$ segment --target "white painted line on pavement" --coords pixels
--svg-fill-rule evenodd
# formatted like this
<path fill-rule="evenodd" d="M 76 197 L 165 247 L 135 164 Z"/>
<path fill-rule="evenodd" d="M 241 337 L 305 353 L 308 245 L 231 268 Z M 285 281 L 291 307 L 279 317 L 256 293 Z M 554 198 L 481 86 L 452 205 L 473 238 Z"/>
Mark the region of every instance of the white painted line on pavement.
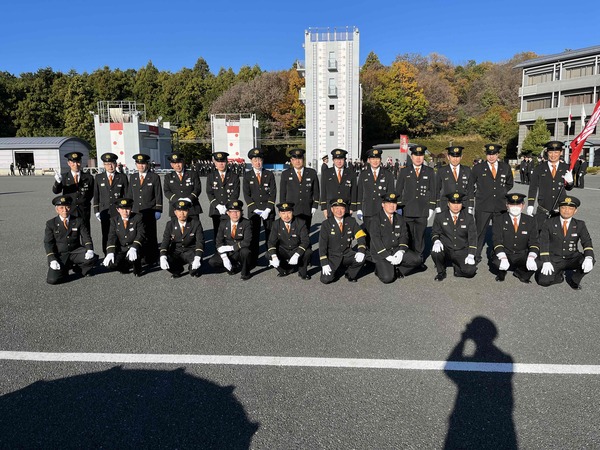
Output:
<path fill-rule="evenodd" d="M 56 353 L 42 352 L 0 351 L 0 360 L 36 361 L 53 362 L 90 362 L 113 363 L 148 364 L 199 364 L 222 365 L 238 365 L 312 367 L 412 370 L 493 372 L 500 373 L 566 374 L 581 375 L 600 375 L 600 365 L 533 364 L 513 363 L 497 363 L 411 360 L 332 358 L 257 356 L 219 355 L 183 355 L 149 354 L 91 353 Z"/>

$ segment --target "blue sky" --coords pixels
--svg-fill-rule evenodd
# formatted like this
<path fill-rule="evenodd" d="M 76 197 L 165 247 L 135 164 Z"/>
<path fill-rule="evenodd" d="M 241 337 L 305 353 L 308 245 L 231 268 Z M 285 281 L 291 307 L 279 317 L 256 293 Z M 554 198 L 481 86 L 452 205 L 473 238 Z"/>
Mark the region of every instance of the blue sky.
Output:
<path fill-rule="evenodd" d="M 519 52 L 531 51 L 541 55 L 559 53 L 565 50 L 600 45 L 600 32 L 593 26 L 600 14 L 600 2 L 590 2 L 586 4 L 551 0 L 489 2 L 468 0 L 462 1 L 370 1 L 306 0 L 302 2 L 278 1 L 173 1 L 117 2 L 15 0 L 3 3 L 0 30 L 0 69 L 17 75 L 47 67 L 62 71 L 91 72 L 104 66 L 123 69 L 144 67 L 150 59 L 158 69 L 175 72 L 184 67 L 192 67 L 199 57 L 203 57 L 214 74 L 222 67 L 232 68 L 237 72 L 241 66 L 258 64 L 263 70 L 282 70 L 290 68 L 296 59 L 303 59 L 304 30 L 310 27 L 357 26 L 360 32 L 361 64 L 373 50 L 384 64 L 390 64 L 398 54 L 417 53 L 424 56 L 434 52 L 445 56 L 456 64 L 465 64 L 468 60 L 502 62 Z M 585 15 L 582 20 L 568 19 L 577 9 Z"/>

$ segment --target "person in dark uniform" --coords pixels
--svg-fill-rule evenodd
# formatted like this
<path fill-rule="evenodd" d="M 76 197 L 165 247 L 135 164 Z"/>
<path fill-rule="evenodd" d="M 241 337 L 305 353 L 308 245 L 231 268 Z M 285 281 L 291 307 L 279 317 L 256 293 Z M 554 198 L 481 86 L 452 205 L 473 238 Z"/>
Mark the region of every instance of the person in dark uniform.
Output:
<path fill-rule="evenodd" d="M 409 248 L 409 237 L 408 228 L 403 217 L 395 213 L 398 207 L 398 196 L 394 193 L 388 193 L 381 196 L 382 208 L 378 216 L 370 222 L 371 227 L 369 234 L 371 241 L 370 250 L 372 259 L 375 264 L 375 272 L 380 281 L 386 284 L 394 282 L 398 277 L 402 278 L 421 265 L 422 259 L 420 255 Z"/>
<path fill-rule="evenodd" d="M 261 222 L 263 224 L 265 236 L 265 242 L 268 242 L 270 234 L 275 218 L 275 206 L 277 191 L 276 183 L 274 174 L 270 171 L 263 168 L 264 154 L 261 149 L 255 148 L 249 151 L 248 156 L 253 168 L 244 174 L 242 187 L 245 200 L 247 204 L 248 216 L 252 225 L 252 239 L 251 248 L 252 266 L 256 265 L 259 254 Z"/>
<path fill-rule="evenodd" d="M 535 163 L 531 152 L 528 152 L 527 157 L 527 164 L 526 183 L 528 185 L 530 185 L 533 172 L 535 168 Z"/>
<path fill-rule="evenodd" d="M 47 276 L 47 284 L 58 284 L 63 282 L 71 269 L 75 272 L 85 276 L 91 276 L 91 271 L 95 264 L 97 258 L 93 249 L 93 244 L 89 230 L 81 217 L 73 217 L 70 213 L 73 200 L 69 195 L 55 197 L 52 202 L 55 207 L 57 216 L 47 221 L 45 229 L 44 244 L 49 265 Z"/>
<path fill-rule="evenodd" d="M 533 215 L 534 205 L 537 197 L 537 210 L 534 216 L 537 222 L 538 230 L 540 230 L 547 218 L 554 214 L 559 201 L 565 194 L 565 190 L 569 191 L 573 189 L 573 177 L 568 165 L 560 160 L 561 155 L 564 147 L 563 143 L 559 141 L 550 141 L 544 145 L 546 151 L 548 160 L 539 164 L 535 169 L 533 173 L 528 193 L 528 198 L 527 215 Z"/>
<path fill-rule="evenodd" d="M 115 204 L 115 200 L 125 197 L 128 191 L 128 180 L 126 175 L 116 172 L 116 167 L 118 156 L 113 153 L 106 153 L 101 156 L 105 171 L 96 175 L 94 184 L 93 205 L 95 216 L 101 223 L 102 237 L 102 249 L 105 256 L 108 255 L 106 251 L 111 219 L 118 216 L 117 210 Z"/>
<path fill-rule="evenodd" d="M 186 199 L 179 199 L 174 201 L 172 207 L 175 212 L 175 216 L 166 224 L 160 249 L 160 266 L 162 270 L 168 270 L 171 274 L 171 278 L 176 278 L 180 277 L 184 269 L 184 265 L 188 263 L 188 270 L 191 277 L 198 277 L 202 274 L 200 270 L 204 248 L 204 237 L 202 225 L 198 219 L 194 217 L 190 217 L 188 213 L 193 206 L 192 202 Z"/>
<path fill-rule="evenodd" d="M 449 164 L 438 169 L 436 176 L 436 214 L 448 209 L 448 205 L 446 195 L 452 193 L 458 192 L 463 194 L 463 208 L 470 214 L 474 214 L 474 190 L 473 185 L 469 183 L 471 172 L 471 168 L 461 164 L 464 147 L 458 146 L 450 146 L 446 148 Z"/>
<path fill-rule="evenodd" d="M 381 209 L 381 196 L 386 193 L 390 192 L 394 192 L 394 179 L 393 174 L 381 166 L 381 150 L 377 149 L 370 149 L 367 153 L 367 157 L 368 167 L 360 172 L 357 182 L 357 193 L 356 202 L 357 218 L 362 221 L 366 230 L 370 229 L 370 221 L 374 218 L 378 216 Z"/>
<path fill-rule="evenodd" d="M 200 180 L 196 172 L 185 168 L 185 161 L 183 153 L 173 153 L 167 157 L 173 170 L 164 176 L 164 194 L 169 204 L 169 215 L 171 218 L 176 217 L 175 210 L 173 206 L 176 200 L 182 198 L 186 198 L 190 200 L 192 205 L 188 212 L 188 216 L 192 219 L 200 220 L 199 215 L 203 212 L 199 200 L 202 189 Z"/>
<path fill-rule="evenodd" d="M 209 260 L 209 264 L 214 268 L 225 268 L 231 276 L 241 269 L 241 280 L 247 280 L 251 278 L 251 252 L 250 247 L 252 240 L 252 227 L 250 221 L 242 216 L 243 202 L 239 200 L 235 200 L 227 203 L 226 208 L 228 219 L 221 221 L 215 239 L 217 251 Z"/>
<path fill-rule="evenodd" d="M 214 152 L 213 157 L 214 168 L 207 176 L 207 180 L 206 191 L 209 202 L 209 216 L 212 218 L 214 234 L 216 236 L 221 221 L 227 219 L 227 209 L 226 204 L 231 201 L 238 199 L 240 194 L 240 183 L 239 176 L 232 171 L 228 166 L 227 161 L 229 154 L 225 152 Z"/>
<path fill-rule="evenodd" d="M 346 168 L 346 159 L 347 151 L 340 149 L 335 149 L 331 152 L 333 160 L 333 167 L 323 169 L 321 175 L 321 208 L 326 219 L 328 217 L 329 203 L 335 199 L 342 198 L 346 204 L 350 206 L 348 213 L 353 215 L 356 205 L 356 177 L 353 171 Z"/>
<path fill-rule="evenodd" d="M 270 265 L 278 271 L 278 277 L 283 277 L 289 275 L 294 271 L 294 267 L 298 267 L 298 276 L 306 281 L 311 279 L 307 272 L 308 265 L 312 255 L 312 250 L 308 231 L 304 222 L 300 219 L 295 218 L 293 215 L 294 204 L 290 203 L 279 203 L 277 207 L 279 211 L 279 218 L 274 222 L 272 231 L 267 244 L 270 261 Z"/>
<path fill-rule="evenodd" d="M 507 212 L 498 217 L 493 226 L 493 242 L 496 259 L 491 260 L 498 273 L 495 281 L 504 281 L 509 268 L 513 269 L 513 275 L 522 282 L 529 283 L 537 268 L 536 259 L 539 254 L 539 242 L 537 226 L 534 218 L 523 213 L 526 195 L 517 193 L 506 194 Z"/>
<path fill-rule="evenodd" d="M 588 163 L 583 155 L 580 155 L 574 167 L 573 172 L 575 178 L 574 183 L 575 187 L 583 189 L 584 187 L 584 178 L 587 172 Z"/>
<path fill-rule="evenodd" d="M 474 166 L 471 172 L 471 176 L 469 183 L 475 188 L 475 220 L 477 228 L 477 249 L 476 258 L 477 262 L 481 261 L 481 256 L 490 220 L 493 220 L 506 211 L 505 195 L 512 189 L 514 182 L 511 167 L 506 163 L 499 160 L 499 153 L 502 146 L 495 144 L 486 144 L 485 149 L 487 161 Z"/>
<path fill-rule="evenodd" d="M 358 274 L 364 263 L 366 250 L 366 234 L 354 218 L 346 214 L 347 205 L 342 198 L 331 201 L 331 215 L 321 223 L 319 240 L 320 262 L 322 267 L 320 280 L 323 284 L 328 284 L 338 279 L 343 272 L 349 282 L 356 282 Z M 352 249 L 355 240 L 357 244 L 357 250 Z"/>
<path fill-rule="evenodd" d="M 156 173 L 149 171 L 150 163 L 150 156 L 145 154 L 135 154 L 133 157 L 136 166 L 137 172 L 130 175 L 128 197 L 133 199 L 133 206 L 132 211 L 137 214 L 141 214 L 145 229 L 146 241 L 144 244 L 144 258 L 147 265 L 152 266 L 158 263 L 159 253 L 157 239 L 157 222 L 160 218 L 163 210 L 162 201 L 163 195 L 162 190 L 161 179 Z"/>
<path fill-rule="evenodd" d="M 133 200 L 129 198 L 115 199 L 114 203 L 117 215 L 109 220 L 110 224 L 107 245 L 107 253 L 102 264 L 109 269 L 118 270 L 123 274 L 129 273 L 129 269 L 132 268 L 134 276 L 139 277 L 142 273 L 142 246 L 145 240 L 145 228 L 140 214 L 132 214 Z"/>
<path fill-rule="evenodd" d="M 329 165 L 329 157 L 330 156 L 326 155 L 322 157 L 321 175 L 329 168 L 328 163 Z"/>
<path fill-rule="evenodd" d="M 540 255 L 542 266 L 537 279 L 538 285 L 545 286 L 562 283 L 565 270 L 572 270 L 572 277 L 566 281 L 572 289 L 581 290 L 581 281 L 584 276 L 591 271 L 595 263 L 592 241 L 585 222 L 574 217 L 581 203 L 576 197 L 566 196 L 559 204 L 559 215 L 552 217 L 545 221 L 540 234 Z M 583 248 L 583 253 L 577 248 L 580 242 Z"/>
<path fill-rule="evenodd" d="M 424 237 L 428 220 L 432 218 L 435 213 L 436 203 L 436 193 L 435 174 L 434 169 L 423 164 L 427 147 L 423 145 L 411 145 L 411 164 L 401 169 L 396 182 L 396 190 L 398 194 L 398 203 L 403 204 L 402 212 L 409 230 L 410 242 L 410 247 L 423 257 L 425 244 Z"/>
<path fill-rule="evenodd" d="M 91 174 L 81 172 L 82 158 L 83 154 L 79 152 L 72 152 L 65 155 L 67 159 L 70 170 L 62 174 L 55 172 L 55 182 L 52 188 L 54 194 L 61 194 L 71 197 L 73 201 L 72 206 L 71 215 L 82 218 L 88 230 L 90 229 L 91 204 L 94 193 L 94 180 Z"/>
<path fill-rule="evenodd" d="M 431 255 L 437 270 L 436 281 L 443 281 L 446 277 L 446 266 L 449 261 L 453 265 L 455 277 L 473 278 L 477 271 L 475 256 L 477 249 L 477 230 L 474 217 L 463 209 L 463 193 L 446 194 L 448 201 L 448 210 L 436 215 L 433 225 L 432 234 L 433 247 Z"/>
<path fill-rule="evenodd" d="M 319 205 L 320 197 L 320 188 L 318 176 L 315 170 L 304 166 L 304 161 L 305 149 L 294 149 L 289 152 L 291 160 L 291 167 L 282 172 L 280 182 L 280 203 L 294 203 L 294 216 L 303 220 L 306 224 L 309 234 L 312 222 L 312 217 Z"/>
<path fill-rule="evenodd" d="M 14 169 L 14 164 L 15 163 L 11 162 L 10 167 L 10 176 L 16 176 Z"/>

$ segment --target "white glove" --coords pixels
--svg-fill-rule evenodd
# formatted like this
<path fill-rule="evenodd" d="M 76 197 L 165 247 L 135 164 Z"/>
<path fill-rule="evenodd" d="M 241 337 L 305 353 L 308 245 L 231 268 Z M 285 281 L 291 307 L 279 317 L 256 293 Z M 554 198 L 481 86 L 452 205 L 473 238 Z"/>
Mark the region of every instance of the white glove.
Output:
<path fill-rule="evenodd" d="M 98 221 L 101 221 L 100 214 L 101 216 L 100 212 L 96 212 L 98 213 L 95 213 L 95 215 Z"/>
<path fill-rule="evenodd" d="M 263 220 L 267 220 L 269 216 L 271 209 L 269 208 L 267 208 L 262 212 L 261 217 Z"/>
<path fill-rule="evenodd" d="M 395 264 L 401 264 L 405 251 L 403 250 L 399 250 L 394 254 L 394 258 L 396 258 L 397 263 Z"/>
<path fill-rule="evenodd" d="M 88 260 L 92 259 L 94 256 L 94 251 L 92 250 L 87 250 L 85 254 L 85 259 Z"/>
<path fill-rule="evenodd" d="M 277 268 L 280 266 L 280 262 L 279 258 L 275 255 L 273 255 L 269 263 L 272 267 Z"/>
<path fill-rule="evenodd" d="M 385 258 L 390 264 L 395 265 L 396 259 L 394 255 L 391 255 Z"/>
<path fill-rule="evenodd" d="M 288 263 L 291 265 L 297 265 L 300 256 L 298 253 L 294 253 L 290 259 L 289 259 Z"/>
<path fill-rule="evenodd" d="M 107 267 L 111 264 L 114 263 L 114 253 L 109 253 L 104 259 L 102 263 L 103 266 Z"/>
<path fill-rule="evenodd" d="M 588 273 L 592 270 L 593 266 L 593 261 L 592 257 L 588 256 L 589 257 L 585 257 L 582 267 L 583 273 Z"/>
<path fill-rule="evenodd" d="M 544 275 L 550 275 L 554 273 L 554 268 L 551 262 L 544 262 L 542 266 L 541 273 Z"/>
<path fill-rule="evenodd" d="M 475 265 L 475 257 L 472 255 L 468 255 L 465 259 L 465 264 L 470 265 Z"/>
<path fill-rule="evenodd" d="M 322 267 L 322 274 L 326 276 L 330 276 L 332 274 L 332 270 L 330 266 L 328 265 L 326 265 Z"/>
<path fill-rule="evenodd" d="M 357 252 L 355 255 L 355 260 L 357 263 L 361 263 L 363 262 L 365 258 L 365 254 L 360 252 Z"/>
<path fill-rule="evenodd" d="M 50 262 L 50 268 L 54 270 L 60 270 L 60 265 L 58 261 L 54 260 Z"/>
<path fill-rule="evenodd" d="M 223 245 L 223 246 L 218 247 L 217 251 L 222 254 L 225 253 L 232 251 L 234 251 L 234 247 L 232 246 Z"/>
<path fill-rule="evenodd" d="M 468 214 L 473 215 L 474 211 L 474 208 L 472 207 L 468 207 L 467 210 Z"/>
<path fill-rule="evenodd" d="M 533 205 L 529 206 L 528 206 L 526 210 L 526 214 L 531 216 L 533 215 L 534 207 Z"/>
<path fill-rule="evenodd" d="M 314 215 L 315 211 L 316 213 L 316 208 L 312 207 L 314 208 L 311 208 L 311 215 Z"/>
<path fill-rule="evenodd" d="M 435 213 L 441 213 L 441 207 L 436 207 L 435 209 Z"/>
<path fill-rule="evenodd" d="M 535 261 L 535 260 L 537 256 L 535 253 L 529 253 L 529 255 L 527 259 L 526 266 L 527 270 L 532 271 L 536 271 L 537 269 L 537 264 Z"/>
<path fill-rule="evenodd" d="M 160 266 L 162 270 L 168 270 L 170 266 L 169 265 L 167 260 L 167 256 L 163 255 L 164 256 L 160 256 Z"/>
<path fill-rule="evenodd" d="M 193 203 L 191 199 L 186 197 L 184 198 L 179 198 L 178 201 L 186 201 L 190 203 Z"/>
<path fill-rule="evenodd" d="M 432 248 L 432 252 L 437 253 L 438 253 L 444 250 L 444 247 L 441 241 L 439 239 L 435 241 Z"/>
<path fill-rule="evenodd" d="M 429 220 L 434 216 L 435 212 L 435 210 L 433 209 L 429 209 L 428 219 L 426 220 Z"/>
<path fill-rule="evenodd" d="M 126 255 L 127 259 L 131 262 L 133 262 L 137 260 L 137 250 L 133 247 L 131 247 L 128 251 Z"/>
<path fill-rule="evenodd" d="M 263 210 L 255 209 L 253 212 L 258 215 L 262 217 Z M 217 208 L 218 210 L 218 205 Z"/>
<path fill-rule="evenodd" d="M 220 204 L 216 206 L 216 208 L 221 215 L 227 214 L 226 213 L 227 210 L 225 205 Z"/>
<path fill-rule="evenodd" d="M 155 219 L 156 221 L 160 220 L 161 216 L 161 213 L 157 211 L 155 213 Z"/>
<path fill-rule="evenodd" d="M 358 219 L 362 221 L 363 219 L 363 214 L 362 210 L 358 210 L 356 213 Z"/>
<path fill-rule="evenodd" d="M 506 255 L 507 254 L 501 253 L 497 255 L 500 260 L 499 269 L 499 270 L 503 271 L 507 271 L 509 269 L 510 265 L 510 263 Z M 501 255 L 504 255 L 502 258 Z"/>
<path fill-rule="evenodd" d="M 563 178 L 567 184 L 572 184 L 573 182 L 573 177 L 572 172 L 573 171 L 569 170 L 563 175 Z"/>
<path fill-rule="evenodd" d="M 201 264 L 201 257 L 199 256 L 195 256 L 194 258 L 191 266 L 192 270 L 196 270 L 200 268 Z"/>
<path fill-rule="evenodd" d="M 61 183 L 62 181 L 62 176 L 59 172 L 55 172 L 55 173 L 54 177 L 57 183 Z M 59 269 L 54 269 L 57 270 Z"/>
<path fill-rule="evenodd" d="M 224 266 L 227 271 L 231 271 L 233 267 L 231 262 L 229 258 L 224 254 L 221 255 L 222 261 Z"/>

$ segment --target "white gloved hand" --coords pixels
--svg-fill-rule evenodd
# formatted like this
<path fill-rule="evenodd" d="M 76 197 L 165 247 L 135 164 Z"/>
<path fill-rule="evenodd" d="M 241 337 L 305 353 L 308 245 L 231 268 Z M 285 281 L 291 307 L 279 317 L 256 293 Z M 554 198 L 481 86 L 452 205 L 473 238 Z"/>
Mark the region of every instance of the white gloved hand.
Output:
<path fill-rule="evenodd" d="M 542 266 L 541 273 L 544 275 L 550 275 L 554 273 L 554 268 L 551 262 L 544 262 Z"/>
<path fill-rule="evenodd" d="M 394 255 L 390 255 L 385 258 L 385 260 L 389 262 L 390 264 L 395 265 L 395 263 L 396 259 Z"/>
<path fill-rule="evenodd" d="M 262 212 L 261 217 L 263 220 L 267 220 L 271 211 L 271 209 L 269 208 L 267 208 Z"/>
<path fill-rule="evenodd" d="M 114 253 L 110 253 L 108 254 L 107 254 L 102 263 L 103 266 L 108 267 L 109 267 L 110 264 L 114 263 Z"/>
<path fill-rule="evenodd" d="M 429 220 L 434 216 L 435 212 L 435 210 L 433 209 L 429 209 L 428 219 L 426 220 Z"/>
<path fill-rule="evenodd" d="M 227 271 L 231 271 L 233 267 L 231 262 L 229 258 L 224 254 L 222 256 L 221 254 L 222 261 L 224 266 Z"/>
<path fill-rule="evenodd" d="M 572 184 L 573 182 L 573 177 L 572 172 L 573 171 L 569 170 L 563 175 L 563 178 L 567 184 Z"/>
<path fill-rule="evenodd" d="M 291 265 L 297 265 L 299 260 L 300 255 L 298 253 L 294 253 L 291 258 L 290 258 L 288 263 Z"/>
<path fill-rule="evenodd" d="M 330 276 L 332 274 L 332 270 L 330 266 L 331 265 L 326 265 L 322 267 L 322 274 L 326 276 Z"/>
<path fill-rule="evenodd" d="M 162 270 L 168 270 L 170 266 L 169 265 L 167 260 L 167 256 L 163 255 L 161 256 L 160 257 L 160 266 Z"/>
<path fill-rule="evenodd" d="M 441 207 L 436 207 L 435 209 L 435 213 L 441 213 Z"/>
<path fill-rule="evenodd" d="M 507 271 L 509 269 L 510 265 L 508 258 L 504 257 L 505 258 L 500 258 L 499 270 L 503 271 Z"/>
<path fill-rule="evenodd" d="M 227 210 L 225 205 L 220 204 L 216 206 L 217 211 L 218 209 L 219 214 L 223 215 L 227 213 L 226 212 Z"/>
<path fill-rule="evenodd" d="M 394 254 L 394 258 L 396 258 L 397 262 L 396 264 L 401 264 L 405 251 L 403 250 L 399 250 Z"/>
<path fill-rule="evenodd" d="M 59 172 L 55 172 L 55 173 L 54 177 L 57 183 L 61 183 L 62 181 L 62 176 Z"/>
<path fill-rule="evenodd" d="M 50 262 L 50 268 L 54 270 L 60 270 L 60 265 L 58 261 L 54 260 Z"/>
<path fill-rule="evenodd" d="M 356 262 L 358 263 L 362 263 L 363 262 L 365 258 L 365 254 L 360 252 L 357 252 L 354 257 Z"/>
<path fill-rule="evenodd" d="M 196 270 L 200 268 L 201 264 L 201 257 L 199 256 L 195 256 L 192 262 L 192 264 L 191 266 L 192 270 Z"/>
<path fill-rule="evenodd" d="M 533 205 L 529 206 L 528 206 L 526 210 L 526 214 L 530 216 L 532 216 L 533 215 L 534 207 Z"/>
<path fill-rule="evenodd" d="M 581 267 L 582 267 L 583 273 L 588 273 L 592 270 L 593 266 L 593 258 L 589 256 L 587 257 L 585 257 L 584 261 Z"/>
<path fill-rule="evenodd" d="M 222 254 L 225 253 L 229 252 L 234 251 L 234 247 L 232 246 L 223 245 L 223 246 L 218 247 L 217 251 Z"/>
<path fill-rule="evenodd" d="M 532 271 L 536 271 L 537 269 L 537 264 L 535 261 L 537 255 L 534 254 L 536 253 L 533 253 L 534 257 L 530 256 L 533 254 L 531 253 L 530 253 L 527 259 L 526 266 L 527 270 Z"/>
<path fill-rule="evenodd" d="M 312 207 L 314 208 L 311 208 L 311 215 L 314 215 L 315 211 L 316 213 L 316 208 Z"/>
<path fill-rule="evenodd" d="M 85 259 L 88 260 L 92 259 L 94 256 L 94 251 L 92 250 L 87 250 L 85 254 Z"/>
<path fill-rule="evenodd" d="M 256 209 L 252 212 L 260 216 L 262 216 L 263 210 Z M 218 206 L 217 207 L 218 209 Z"/>
<path fill-rule="evenodd" d="M 363 214 L 362 210 L 358 210 L 356 213 L 357 218 L 362 221 L 363 219 Z"/>
<path fill-rule="evenodd" d="M 133 247 L 131 247 L 128 251 L 126 255 L 127 259 L 131 262 L 132 262 L 136 261 L 138 256 L 137 254 L 137 250 Z"/>
<path fill-rule="evenodd" d="M 273 255 L 269 263 L 272 267 L 277 268 L 280 266 L 280 262 L 279 258 L 275 255 Z"/>
<path fill-rule="evenodd" d="M 432 248 L 432 252 L 437 253 L 438 253 L 444 250 L 444 247 L 441 241 L 439 239 L 435 241 Z"/>
<path fill-rule="evenodd" d="M 468 214 L 473 215 L 474 213 L 474 208 L 472 207 L 468 207 L 467 210 Z"/>
<path fill-rule="evenodd" d="M 179 198 L 178 201 L 186 201 L 190 203 L 193 203 L 191 199 L 187 197 L 183 198 Z"/>
<path fill-rule="evenodd" d="M 101 221 L 100 215 L 101 216 L 100 212 L 96 212 L 98 213 L 95 213 L 95 215 L 98 221 Z"/>
<path fill-rule="evenodd" d="M 475 259 L 474 255 L 468 255 L 465 259 L 465 264 L 470 265 L 475 265 Z"/>
<path fill-rule="evenodd" d="M 155 219 L 156 221 L 160 220 L 161 216 L 161 213 L 157 211 L 155 213 Z"/>

